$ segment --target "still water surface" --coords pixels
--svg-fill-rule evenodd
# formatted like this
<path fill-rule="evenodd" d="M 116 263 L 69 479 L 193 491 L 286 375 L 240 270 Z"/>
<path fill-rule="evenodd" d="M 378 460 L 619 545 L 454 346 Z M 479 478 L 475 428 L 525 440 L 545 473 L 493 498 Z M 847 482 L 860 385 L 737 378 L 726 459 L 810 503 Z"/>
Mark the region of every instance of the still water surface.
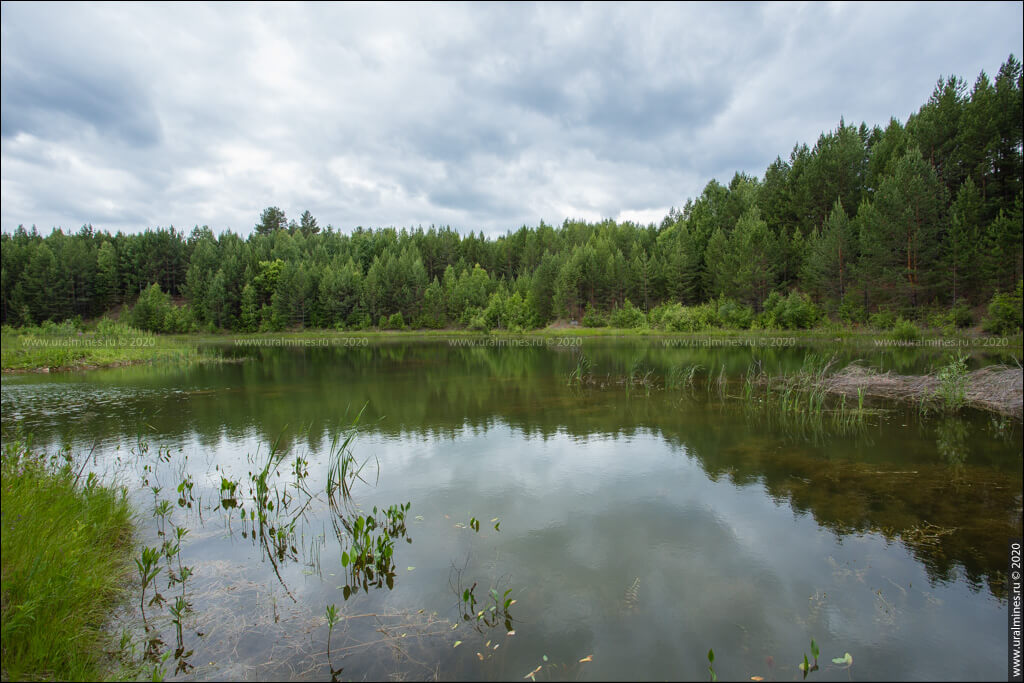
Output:
<path fill-rule="evenodd" d="M 4 376 L 1 407 L 5 439 L 19 428 L 33 433 L 36 445 L 93 453 L 93 470 L 130 486 L 143 522 L 142 542 L 159 546 L 154 500 L 172 501 L 171 523 L 189 528 L 181 559 L 195 571 L 185 588 L 193 610 L 184 621 L 187 670 L 167 669 L 169 678 L 325 679 L 472 679 L 700 679 L 708 677 L 708 649 L 720 678 L 800 680 L 799 664 L 814 638 L 822 654 L 809 679 L 988 679 L 1005 675 L 1007 540 L 1022 533 L 1022 455 L 1020 425 L 978 413 L 922 419 L 909 407 L 885 405 L 853 428 L 794 420 L 736 399 L 738 384 L 717 385 L 721 368 L 736 382 L 755 358 L 772 373 L 798 369 L 808 349 L 679 349 L 648 341 L 584 341 L 594 382 L 572 387 L 567 381 L 580 348 L 454 348 L 443 342 L 387 343 L 361 348 L 223 350 L 248 361 L 194 366 L 141 366 L 77 374 Z M 365 405 L 352 452 L 366 467 L 352 490 L 357 513 L 408 501 L 407 536 L 395 544 L 393 584 L 344 597 L 346 537 L 324 495 L 332 438 L 344 432 Z M 273 479 L 278 493 L 290 491 L 295 530 L 283 555 L 269 549 L 219 499 L 222 478 L 239 482 L 241 508 L 250 509 L 248 476 L 265 462 L 274 441 L 285 454 Z M 939 355 L 904 351 L 869 355 L 870 364 L 902 372 L 924 372 L 943 361 Z M 663 381 L 673 368 L 697 363 L 704 368 L 687 388 L 666 389 Z M 492 588 L 516 601 L 497 618 L 476 619 Z M 332 631 L 330 660 L 325 607 L 336 604 L 343 620 Z M 165 609 L 155 622 L 172 650 L 176 634 Z M 177 506 L 178 484 L 191 476 L 193 506 Z M 475 584 L 473 609 L 459 599 Z M 306 492 L 295 487 L 297 457 Z M 849 652 L 853 666 L 831 662 Z M 840 362 L 866 356 L 849 351 Z"/>

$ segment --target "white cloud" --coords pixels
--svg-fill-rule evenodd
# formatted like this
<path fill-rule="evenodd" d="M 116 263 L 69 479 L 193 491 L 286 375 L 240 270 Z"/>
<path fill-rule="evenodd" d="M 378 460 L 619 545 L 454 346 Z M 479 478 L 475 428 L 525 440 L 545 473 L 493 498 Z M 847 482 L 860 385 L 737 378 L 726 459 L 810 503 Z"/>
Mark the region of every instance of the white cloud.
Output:
<path fill-rule="evenodd" d="M 277 204 L 292 218 L 309 208 L 321 223 L 339 227 L 447 223 L 458 229 L 498 233 L 540 220 L 558 224 L 566 217 L 659 220 L 666 206 L 680 206 L 715 176 L 726 182 L 736 170 L 759 174 L 777 154 L 785 157 L 795 142 L 811 143 L 843 115 L 851 122 L 885 123 L 892 114 L 903 119 L 925 101 L 939 75 L 957 74 L 972 82 L 981 68 L 993 73 L 1010 53 L 1022 54 L 1021 4 L 883 4 L 629 5 L 86 5 L 4 4 L 2 27 L 2 229 L 11 230 L 20 223 L 76 229 L 82 223 L 129 231 L 169 224 L 249 231 L 264 207 Z"/>

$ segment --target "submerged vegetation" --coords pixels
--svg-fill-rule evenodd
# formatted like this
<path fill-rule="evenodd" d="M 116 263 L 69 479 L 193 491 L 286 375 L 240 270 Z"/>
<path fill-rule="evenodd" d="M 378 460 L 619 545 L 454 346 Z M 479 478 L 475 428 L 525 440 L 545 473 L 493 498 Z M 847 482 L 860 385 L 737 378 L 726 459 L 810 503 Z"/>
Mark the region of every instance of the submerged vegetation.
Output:
<path fill-rule="evenodd" d="M 699 375 L 708 394 L 717 393 L 721 399 L 741 399 L 747 406 L 767 409 L 776 416 L 794 416 L 802 419 L 829 416 L 837 426 L 863 422 L 864 417 L 878 412 L 865 407 L 866 398 L 911 401 L 924 413 L 934 411 L 954 413 L 966 406 L 1021 419 L 1024 402 L 1024 370 L 1021 366 L 989 365 L 971 372 L 967 370 L 968 357 L 962 353 L 950 356 L 943 366 L 930 374 L 909 376 L 879 371 L 856 362 L 840 368 L 835 358 L 807 352 L 800 368 L 793 372 L 767 373 L 758 361 L 752 362 L 739 380 L 730 378 L 724 367 L 706 369 L 699 363 L 673 365 L 662 375 L 635 359 L 623 374 L 599 373 L 590 358 L 577 351 L 574 366 L 567 377 L 569 386 L 622 386 L 629 390 L 635 387 L 673 391 L 696 389 Z"/>

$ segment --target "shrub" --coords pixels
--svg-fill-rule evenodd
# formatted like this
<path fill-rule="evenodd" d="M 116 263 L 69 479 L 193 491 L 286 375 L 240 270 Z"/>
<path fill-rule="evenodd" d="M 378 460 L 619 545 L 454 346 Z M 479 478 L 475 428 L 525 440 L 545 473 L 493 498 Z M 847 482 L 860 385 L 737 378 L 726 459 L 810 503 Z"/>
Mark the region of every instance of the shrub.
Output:
<path fill-rule="evenodd" d="M 718 302 L 717 315 L 722 325 L 726 327 L 741 329 L 749 329 L 754 320 L 754 310 L 749 306 L 740 304 L 732 300 L 721 297 Z"/>
<path fill-rule="evenodd" d="M 646 322 L 646 317 L 641 309 L 634 307 L 627 297 L 621 307 L 615 307 L 609 316 L 609 322 L 610 326 L 620 329 L 627 329 L 640 328 L 644 326 Z"/>
<path fill-rule="evenodd" d="M 971 326 L 974 321 L 968 303 L 963 299 L 959 299 L 951 310 L 953 325 L 958 328 L 966 328 Z"/>
<path fill-rule="evenodd" d="M 588 304 L 581 320 L 581 324 L 585 327 L 589 327 L 594 328 L 607 326 L 608 321 L 605 315 L 590 304 Z"/>
<path fill-rule="evenodd" d="M 517 332 L 536 327 L 533 312 L 527 301 L 517 292 L 504 299 L 503 306 L 502 323 L 505 328 L 512 331 Z"/>
<path fill-rule="evenodd" d="M 1022 284 L 1024 280 L 1018 281 L 1014 294 L 996 292 L 993 297 L 988 307 L 988 315 L 983 321 L 983 329 L 987 332 L 993 334 L 1013 334 L 1022 328 L 1022 300 L 1024 296 L 1022 292 Z"/>
<path fill-rule="evenodd" d="M 944 333 L 951 334 L 958 328 L 962 328 L 969 327 L 973 322 L 969 307 L 965 301 L 961 298 L 954 306 L 933 311 L 926 316 L 927 324 L 931 327 L 943 330 Z"/>
<path fill-rule="evenodd" d="M 497 291 L 492 293 L 488 300 L 488 304 L 483 311 L 483 318 L 486 323 L 488 329 L 502 327 L 504 320 L 505 298 L 503 292 Z"/>
<path fill-rule="evenodd" d="M 967 356 L 960 354 L 955 357 L 951 357 L 949 363 L 938 371 L 937 376 L 939 383 L 937 393 L 943 400 L 945 407 L 954 411 L 963 406 L 966 401 L 966 394 L 968 375 L 966 362 Z"/>
<path fill-rule="evenodd" d="M 171 303 L 169 294 L 163 293 L 158 284 L 153 283 L 140 294 L 130 316 L 130 321 L 133 326 L 140 329 L 153 332 L 162 332 L 166 330 L 165 326 L 168 315 L 173 307 Z"/>
<path fill-rule="evenodd" d="M 483 311 L 476 307 L 476 313 L 470 317 L 467 327 L 470 331 L 489 332 L 490 328 Z"/>
<path fill-rule="evenodd" d="M 867 319 L 867 314 L 862 302 L 862 298 L 853 292 L 849 292 L 844 297 L 837 311 L 839 317 L 844 323 L 851 324 L 863 324 Z"/>
<path fill-rule="evenodd" d="M 697 332 L 717 327 L 721 324 L 715 305 L 712 302 L 689 307 L 676 303 L 662 305 L 653 311 L 650 317 L 652 324 L 667 331 L 684 332 Z"/>
<path fill-rule="evenodd" d="M 899 317 L 893 326 L 892 331 L 892 338 L 899 341 L 913 341 L 919 339 L 921 335 L 919 328 L 912 322 Z"/>
<path fill-rule="evenodd" d="M 401 312 L 397 312 L 392 314 L 388 320 L 388 327 L 392 329 L 399 330 L 405 329 L 405 325 L 404 318 Z"/>
<path fill-rule="evenodd" d="M 359 330 L 365 330 L 372 327 L 372 318 L 367 312 L 351 312 L 347 319 L 347 325 L 350 329 Z"/>
<path fill-rule="evenodd" d="M 179 307 L 172 306 L 165 314 L 163 331 L 173 333 L 185 333 L 193 331 L 196 325 L 193 313 L 191 307 L 186 305 Z"/>
<path fill-rule="evenodd" d="M 879 310 L 879 311 L 871 315 L 869 319 L 869 323 L 870 327 L 880 330 L 891 330 L 894 326 L 896 322 L 896 315 L 892 312 L 888 310 Z"/>
<path fill-rule="evenodd" d="M 764 303 L 761 318 L 763 326 L 767 328 L 788 329 L 806 329 L 812 327 L 822 315 L 807 295 L 792 290 L 787 297 L 783 297 L 777 292 L 773 291 Z"/>

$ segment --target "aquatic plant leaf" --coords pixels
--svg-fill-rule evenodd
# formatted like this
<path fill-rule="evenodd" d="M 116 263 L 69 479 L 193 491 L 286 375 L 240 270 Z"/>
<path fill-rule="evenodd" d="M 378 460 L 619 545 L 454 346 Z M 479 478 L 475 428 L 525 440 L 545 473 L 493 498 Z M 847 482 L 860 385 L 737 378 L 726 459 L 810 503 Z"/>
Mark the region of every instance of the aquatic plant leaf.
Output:
<path fill-rule="evenodd" d="M 592 662 L 593 660 L 593 655 L 589 655 L 585 657 L 580 659 L 579 662 L 580 663 Z"/>

